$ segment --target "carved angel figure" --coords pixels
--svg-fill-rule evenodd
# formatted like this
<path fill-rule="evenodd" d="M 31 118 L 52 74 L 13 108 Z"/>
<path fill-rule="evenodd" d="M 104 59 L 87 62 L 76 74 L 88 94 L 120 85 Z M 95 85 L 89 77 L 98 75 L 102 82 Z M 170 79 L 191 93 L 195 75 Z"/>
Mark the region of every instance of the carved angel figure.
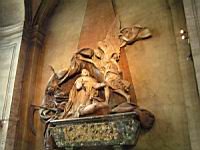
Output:
<path fill-rule="evenodd" d="M 131 84 L 127 81 L 123 80 L 122 73 L 118 63 L 120 57 L 120 53 L 121 47 L 125 46 L 134 42 L 151 36 L 151 32 L 149 31 L 150 30 L 139 25 L 136 25 L 132 27 L 122 28 L 120 31 L 120 23 L 118 19 L 116 18 L 108 31 L 106 37 L 103 41 L 99 41 L 98 44 L 98 48 L 95 49 L 85 48 L 76 53 L 72 60 L 72 63 L 69 69 L 67 74 L 63 77 L 59 83 L 60 84 L 67 81 L 73 74 L 78 73 L 80 72 L 81 68 L 85 68 L 85 65 L 90 65 L 89 70 L 95 78 L 100 80 L 101 82 L 105 82 L 106 86 L 104 87 L 105 95 L 106 102 L 109 103 L 110 95 L 110 89 L 112 89 L 115 93 L 119 94 L 125 98 L 128 103 L 130 103 L 130 96 L 128 93 L 130 85 Z"/>

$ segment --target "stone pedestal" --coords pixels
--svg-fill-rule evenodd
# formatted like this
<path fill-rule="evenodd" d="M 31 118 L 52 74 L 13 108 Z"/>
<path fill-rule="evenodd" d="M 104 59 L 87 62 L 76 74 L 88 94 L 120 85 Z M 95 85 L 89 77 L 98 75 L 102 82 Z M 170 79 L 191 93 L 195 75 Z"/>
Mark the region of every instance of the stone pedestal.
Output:
<path fill-rule="evenodd" d="M 113 146 L 114 149 L 122 149 L 123 146 L 130 145 L 134 146 L 135 145 L 137 141 L 140 128 L 140 122 L 136 119 L 136 115 L 133 111 L 128 113 L 113 114 L 111 115 L 103 116 L 87 117 L 74 119 L 56 120 L 50 122 L 50 127 L 49 129 L 50 133 L 54 139 L 56 144 L 59 148 L 71 149 L 84 146 Z"/>

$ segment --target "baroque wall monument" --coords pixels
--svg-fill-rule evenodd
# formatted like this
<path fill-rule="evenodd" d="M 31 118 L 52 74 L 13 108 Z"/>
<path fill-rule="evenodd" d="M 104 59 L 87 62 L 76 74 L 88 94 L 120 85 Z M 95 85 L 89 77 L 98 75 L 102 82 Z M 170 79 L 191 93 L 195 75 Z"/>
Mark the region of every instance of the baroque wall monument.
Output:
<path fill-rule="evenodd" d="M 32 0 L 8 0 L 0 2 L 0 66 L 1 70 L 0 79 L 0 149 L 17 149 L 22 150 L 31 149 L 35 150 L 44 149 L 44 135 L 45 127 L 52 136 L 58 131 L 63 134 L 61 127 L 62 122 L 70 127 L 65 129 L 70 136 L 64 136 L 72 144 L 76 142 L 74 129 L 79 132 L 80 139 L 89 141 L 93 139 L 103 141 L 94 143 L 98 145 L 109 143 L 117 146 L 113 148 L 121 148 L 116 144 L 124 141 L 132 144 L 137 143 L 134 148 L 127 145 L 126 149 L 145 150 L 199 150 L 200 129 L 199 74 L 199 2 L 195 0 L 148 0 L 142 1 L 136 0 Z M 120 45 L 120 58 L 117 51 L 112 57 L 114 51 L 110 51 L 108 55 L 106 50 L 107 45 L 106 38 L 117 15 L 120 21 L 120 26 L 116 31 L 121 43 L 128 38 L 121 35 L 136 31 L 143 26 L 148 28 L 151 33 L 152 37 L 134 42 L 134 40 Z M 139 115 L 142 109 L 155 115 L 156 120 L 152 128 L 147 132 L 141 130 L 139 140 L 135 141 L 139 124 L 141 120 Z M 39 108 L 43 123 L 38 113 L 32 113 Z M 86 140 L 83 136 L 85 132 L 91 135 Z M 69 71 L 74 65 L 79 63 L 83 65 L 76 65 L 74 70 Z M 44 121 L 52 125 L 46 128 Z M 61 147 L 70 143 L 61 142 Z M 104 149 L 113 149 L 109 146 L 103 146 Z M 55 92 L 51 87 L 52 83 L 56 88 Z M 71 99 L 79 99 L 77 104 Z M 105 132 L 100 133 L 102 126 Z M 58 142 L 59 136 L 53 141 Z M 86 126 L 80 126 L 84 121 Z M 119 128 L 122 132 L 119 137 Z M 183 34 L 186 38 L 181 39 Z M 87 81 L 92 81 L 89 85 Z M 87 98 L 92 99 L 87 102 Z M 47 106 L 52 110 L 47 110 Z M 130 136 L 132 140 L 127 140 Z M 115 141 L 110 142 L 113 138 Z M 106 52 L 106 60 L 104 57 Z M 51 128 L 53 126 L 58 128 Z"/>

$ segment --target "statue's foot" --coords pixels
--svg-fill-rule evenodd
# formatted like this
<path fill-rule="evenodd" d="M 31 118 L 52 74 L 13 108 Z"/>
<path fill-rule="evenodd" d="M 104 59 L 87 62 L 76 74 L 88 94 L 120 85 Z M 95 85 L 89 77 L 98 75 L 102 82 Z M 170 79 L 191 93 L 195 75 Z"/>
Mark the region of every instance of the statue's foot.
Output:
<path fill-rule="evenodd" d="M 84 116 L 97 115 L 104 115 L 109 114 L 111 110 L 110 109 L 109 105 L 105 102 L 95 102 L 95 103 L 88 105 L 83 109 L 82 109 L 79 111 L 80 115 L 80 116 Z"/>
<path fill-rule="evenodd" d="M 138 106 L 130 103 L 125 102 L 120 104 L 119 105 L 112 109 L 112 113 L 122 113 L 134 111 Z"/>

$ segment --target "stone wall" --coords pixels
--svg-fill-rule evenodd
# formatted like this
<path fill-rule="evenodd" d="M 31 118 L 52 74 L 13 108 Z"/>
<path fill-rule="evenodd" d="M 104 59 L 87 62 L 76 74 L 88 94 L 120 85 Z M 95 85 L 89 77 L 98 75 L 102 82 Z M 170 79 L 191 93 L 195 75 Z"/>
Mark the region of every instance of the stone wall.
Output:
<path fill-rule="evenodd" d="M 197 87 L 200 94 L 200 23 L 200 1 L 194 0 L 183 0 L 185 13 L 186 20 L 187 26 L 187 31 L 190 44 L 191 48 L 192 57 L 193 57 L 194 66 L 195 70 L 196 80 L 198 87 Z M 195 100 L 194 99 L 191 101 L 187 101 L 187 105 L 188 119 L 188 126 L 190 130 L 190 135 L 191 145 L 193 150 L 198 150 L 200 146 L 199 144 L 200 135 L 200 131 L 198 130 L 200 127 L 200 103 L 199 99 Z"/>
<path fill-rule="evenodd" d="M 187 126 L 193 120 L 194 123 L 199 123 L 193 118 L 197 118 L 195 114 L 199 117 L 199 102 L 194 73 L 193 62 L 186 59 L 187 55 L 190 51 L 187 41 L 181 40 L 179 30 L 186 27 L 182 3 L 177 0 L 162 1 L 156 0 L 154 1 L 147 1 L 143 2 L 135 1 L 135 5 L 131 5 L 131 1 L 116 1 L 117 9 L 121 17 L 122 23 L 126 24 L 138 23 L 150 27 L 153 33 L 153 37 L 145 41 L 136 42 L 135 45 L 127 47 L 127 52 L 128 60 L 133 80 L 135 87 L 138 104 L 153 111 L 156 116 L 156 123 L 154 128 L 149 133 L 142 135 L 136 149 L 140 150 L 149 149 L 173 150 L 183 149 L 187 150 L 191 149 L 189 133 L 194 130 Z M 197 113 L 189 111 L 187 109 L 198 111 Z M 129 17 L 122 17 L 127 15 Z"/>
<path fill-rule="evenodd" d="M 181 40 L 179 30 L 186 27 L 183 6 L 179 0 L 168 0 L 164 1 L 158 0 L 147 0 L 143 1 L 137 0 L 115 0 L 113 4 L 115 9 L 116 14 L 118 14 L 122 24 L 122 27 L 136 24 L 140 24 L 151 29 L 153 37 L 149 39 L 137 42 L 125 49 L 132 79 L 134 86 L 137 99 L 138 105 L 151 111 L 156 115 L 156 123 L 152 130 L 146 133 L 142 133 L 135 149 L 140 150 L 197 150 L 199 136 L 196 134 L 200 111 L 199 106 L 199 100 L 193 66 L 193 62 L 186 59 L 187 55 L 190 50 L 187 41 Z M 54 13 L 47 27 L 47 31 L 42 49 L 39 51 L 37 59 L 35 63 L 37 63 L 35 82 L 35 88 L 31 102 L 27 102 L 23 99 L 24 103 L 22 109 L 28 105 L 33 104 L 41 105 L 45 87 L 52 73 L 48 65 L 52 65 L 56 71 L 69 67 L 71 57 L 77 50 L 79 46 L 83 27 L 94 33 L 98 31 L 92 31 L 83 24 L 86 19 L 86 13 L 90 12 L 92 17 L 106 17 L 100 15 L 96 12 L 89 11 L 89 1 L 91 5 L 91 0 L 61 0 Z M 33 136 L 30 132 L 27 121 L 28 113 L 21 117 L 26 119 L 25 123 L 26 129 L 19 130 L 24 134 L 19 136 L 23 142 L 18 144 L 19 148 L 25 150 L 32 144 L 32 149 L 42 149 L 43 139 L 43 133 L 44 127 L 37 116 L 35 116 L 35 126 L 37 130 L 37 135 Z M 93 1 L 93 9 L 97 7 L 103 7 L 97 1 Z M 32 91 L 25 91 L 25 97 Z M 93 42 L 96 37 L 93 39 L 87 39 Z M 28 84 L 24 84 L 25 90 Z"/>

